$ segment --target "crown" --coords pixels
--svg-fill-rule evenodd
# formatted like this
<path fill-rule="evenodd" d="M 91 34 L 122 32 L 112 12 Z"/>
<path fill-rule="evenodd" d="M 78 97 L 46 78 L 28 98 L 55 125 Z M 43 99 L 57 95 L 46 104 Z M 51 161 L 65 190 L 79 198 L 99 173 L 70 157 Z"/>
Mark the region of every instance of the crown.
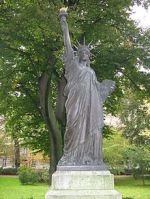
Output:
<path fill-rule="evenodd" d="M 82 44 L 78 41 L 77 40 L 78 46 L 74 45 L 78 53 L 78 54 L 82 51 L 84 50 L 89 52 L 90 56 L 91 55 L 93 54 L 90 52 L 92 48 L 91 47 L 92 40 L 87 46 L 85 43 L 85 38 L 84 36 L 83 44 Z"/>

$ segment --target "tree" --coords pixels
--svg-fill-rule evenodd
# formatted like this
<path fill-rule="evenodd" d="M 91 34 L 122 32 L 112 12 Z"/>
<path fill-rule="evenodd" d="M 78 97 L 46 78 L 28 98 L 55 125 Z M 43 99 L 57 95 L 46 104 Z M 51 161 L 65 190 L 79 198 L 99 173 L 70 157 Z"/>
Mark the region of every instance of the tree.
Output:
<path fill-rule="evenodd" d="M 145 185 L 145 174 L 149 174 L 150 159 L 150 155 L 148 147 L 138 146 L 138 147 L 134 145 L 133 145 L 129 147 L 128 147 L 124 153 L 124 156 L 125 158 L 128 163 L 130 162 L 132 168 L 133 176 L 136 178 L 141 177 L 143 182 L 143 185 Z"/>
<path fill-rule="evenodd" d="M 54 171 L 57 160 L 60 156 L 61 150 L 61 141 L 59 132 L 51 108 L 51 97 L 49 93 L 53 93 L 48 85 L 52 85 L 55 78 L 53 74 L 59 75 L 54 67 L 53 54 L 57 52 L 59 47 L 58 39 L 59 41 L 59 36 L 56 30 L 57 29 L 56 22 L 57 16 L 51 21 L 52 16 L 57 14 L 56 7 L 53 11 L 54 6 L 53 3 L 49 3 L 48 1 L 44 4 L 37 1 L 36 3 L 32 2 L 19 1 L 15 3 L 8 2 L 4 2 L 1 6 L 2 15 L 1 20 L 1 27 L 3 27 L 1 32 L 2 46 L 3 49 L 1 62 L 2 80 L 2 88 L 1 97 L 6 96 L 5 100 L 1 101 L 1 112 L 6 116 L 7 128 L 14 138 L 18 137 L 23 139 L 25 143 L 37 149 L 43 150 L 48 153 L 49 148 L 48 139 L 48 132 L 49 132 L 51 144 L 50 146 L 51 150 L 51 159 L 53 164 L 51 167 Z M 5 33 L 10 31 L 9 37 L 5 37 Z M 44 124 L 45 122 L 49 131 L 46 130 Z M 9 77 L 10 81 L 8 83 L 6 78 Z M 47 144 L 44 143 L 47 139 Z M 38 138 L 40 141 L 36 142 Z M 43 137 L 43 143 L 41 142 Z"/>
<path fill-rule="evenodd" d="M 14 159 L 14 146 L 12 142 L 11 143 L 11 138 L 7 136 L 7 135 L 4 129 L 0 129 L 0 157 L 3 161 L 2 160 L 2 165 L 0 165 L 0 167 L 4 167 L 7 166 L 6 161 L 7 163 L 7 159 Z M 14 163 L 13 161 L 12 163 Z"/>
<path fill-rule="evenodd" d="M 150 133 L 149 135 L 150 129 L 150 123 L 149 125 L 150 118 L 150 114 L 148 100 L 143 100 L 143 96 L 139 96 L 135 93 L 132 93 L 131 90 L 127 90 L 126 93 L 128 97 L 123 99 L 121 105 L 120 116 L 121 120 L 124 125 L 124 127 L 122 128 L 124 136 L 129 140 L 131 144 L 140 145 L 149 145 L 150 141 Z"/>
<path fill-rule="evenodd" d="M 121 174 L 119 173 L 124 172 L 125 168 L 124 154 L 126 150 L 129 146 L 129 143 L 127 139 L 123 137 L 121 131 L 117 130 L 115 130 L 113 135 L 110 136 L 109 139 L 105 139 L 103 140 L 103 144 L 104 162 L 110 167 L 111 171 L 115 174 Z"/>
<path fill-rule="evenodd" d="M 148 89 L 149 75 L 140 72 L 135 66 L 142 63 L 143 67 L 149 67 L 149 62 L 148 53 L 146 49 L 148 45 L 146 41 L 149 37 L 149 33 L 144 33 L 137 29 L 131 20 L 127 11 L 136 1 L 101 1 L 81 0 L 55 1 L 45 0 L 44 2 L 40 0 L 28 0 L 30 1 L 20 0 L 15 2 L 6 0 L 0 2 L 0 10 L 1 14 L 0 21 L 0 50 L 1 48 L 0 69 L 1 73 L 0 78 L 1 85 L 0 86 L 0 113 L 4 115 L 7 123 L 7 130 L 15 137 L 19 138 L 20 142 L 40 151 L 44 151 L 50 156 L 51 166 L 51 173 L 56 169 L 56 165 L 62 153 L 62 139 L 64 131 L 64 121 L 60 115 L 65 115 L 62 108 L 61 112 L 56 111 L 65 100 L 61 94 L 65 84 L 63 77 L 63 67 L 60 59 L 62 55 L 62 38 L 57 17 L 58 12 L 60 7 L 65 5 L 69 7 L 69 17 L 70 33 L 73 43 L 77 40 L 81 41 L 85 35 L 87 43 L 93 38 L 93 53 L 95 56 L 92 61 L 92 66 L 95 70 L 99 81 L 106 78 L 116 81 L 116 91 L 112 98 L 108 99 L 106 103 L 106 112 L 110 112 L 115 115 L 118 110 L 118 103 L 124 93 L 123 91 L 128 87 L 132 89 L 139 89 L 141 93 L 140 85 L 145 89 L 143 96 L 149 95 Z M 149 3 L 146 0 L 140 3 Z M 56 91 L 59 87 L 59 92 Z"/>

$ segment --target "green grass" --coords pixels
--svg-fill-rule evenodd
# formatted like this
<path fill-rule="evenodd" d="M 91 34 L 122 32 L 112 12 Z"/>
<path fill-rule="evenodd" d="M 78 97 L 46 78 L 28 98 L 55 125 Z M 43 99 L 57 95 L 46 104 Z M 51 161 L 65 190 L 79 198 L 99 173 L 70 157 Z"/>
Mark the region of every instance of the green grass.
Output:
<path fill-rule="evenodd" d="M 18 179 L 18 177 L 8 177 L 0 176 L 0 199 L 44 199 L 45 194 L 48 190 L 48 185 L 43 184 L 33 185 L 21 185 Z"/>
<path fill-rule="evenodd" d="M 146 180 L 146 185 L 144 186 L 143 187 L 142 180 L 136 180 L 134 179 L 130 176 L 116 176 L 115 179 L 115 189 L 121 193 L 122 193 L 123 197 L 123 198 L 140 199 L 150 199 L 150 180 Z"/>
<path fill-rule="evenodd" d="M 0 176 L 0 199 L 44 199 L 45 194 L 48 190 L 48 185 L 43 184 L 33 185 L 21 185 L 18 179 L 18 177 L 8 177 Z M 123 198 L 134 199 L 150 199 L 150 180 L 148 181 L 147 179 L 145 187 L 142 185 L 142 181 L 140 180 L 134 180 L 132 177 L 128 176 L 119 176 L 115 177 L 115 189 L 123 194 Z"/>

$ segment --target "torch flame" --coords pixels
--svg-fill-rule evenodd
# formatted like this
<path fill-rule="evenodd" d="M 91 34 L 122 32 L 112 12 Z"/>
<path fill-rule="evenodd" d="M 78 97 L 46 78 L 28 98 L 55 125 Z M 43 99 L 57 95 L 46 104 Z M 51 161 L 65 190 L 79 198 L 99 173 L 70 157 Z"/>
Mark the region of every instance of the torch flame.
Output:
<path fill-rule="evenodd" d="M 60 12 L 67 12 L 68 7 L 62 7 L 60 10 Z"/>

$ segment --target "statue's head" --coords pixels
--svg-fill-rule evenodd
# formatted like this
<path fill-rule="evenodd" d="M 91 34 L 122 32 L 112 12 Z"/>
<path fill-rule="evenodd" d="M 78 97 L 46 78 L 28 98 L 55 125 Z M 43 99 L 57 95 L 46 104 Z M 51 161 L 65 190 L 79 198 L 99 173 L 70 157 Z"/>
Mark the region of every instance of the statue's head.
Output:
<path fill-rule="evenodd" d="M 77 53 L 78 51 L 79 60 L 82 61 L 89 61 L 91 53 L 90 54 L 90 50 L 89 46 L 84 45 L 80 45 L 78 48 L 78 49 Z"/>
<path fill-rule="evenodd" d="M 92 55 L 90 51 L 91 49 L 91 44 L 92 40 L 87 46 L 85 43 L 85 38 L 84 36 L 84 40 L 83 44 L 80 44 L 77 40 L 78 44 L 78 47 L 75 46 L 77 50 L 78 58 L 79 56 L 79 62 L 83 61 L 88 63 L 89 66 L 90 62 L 90 56 Z"/>

